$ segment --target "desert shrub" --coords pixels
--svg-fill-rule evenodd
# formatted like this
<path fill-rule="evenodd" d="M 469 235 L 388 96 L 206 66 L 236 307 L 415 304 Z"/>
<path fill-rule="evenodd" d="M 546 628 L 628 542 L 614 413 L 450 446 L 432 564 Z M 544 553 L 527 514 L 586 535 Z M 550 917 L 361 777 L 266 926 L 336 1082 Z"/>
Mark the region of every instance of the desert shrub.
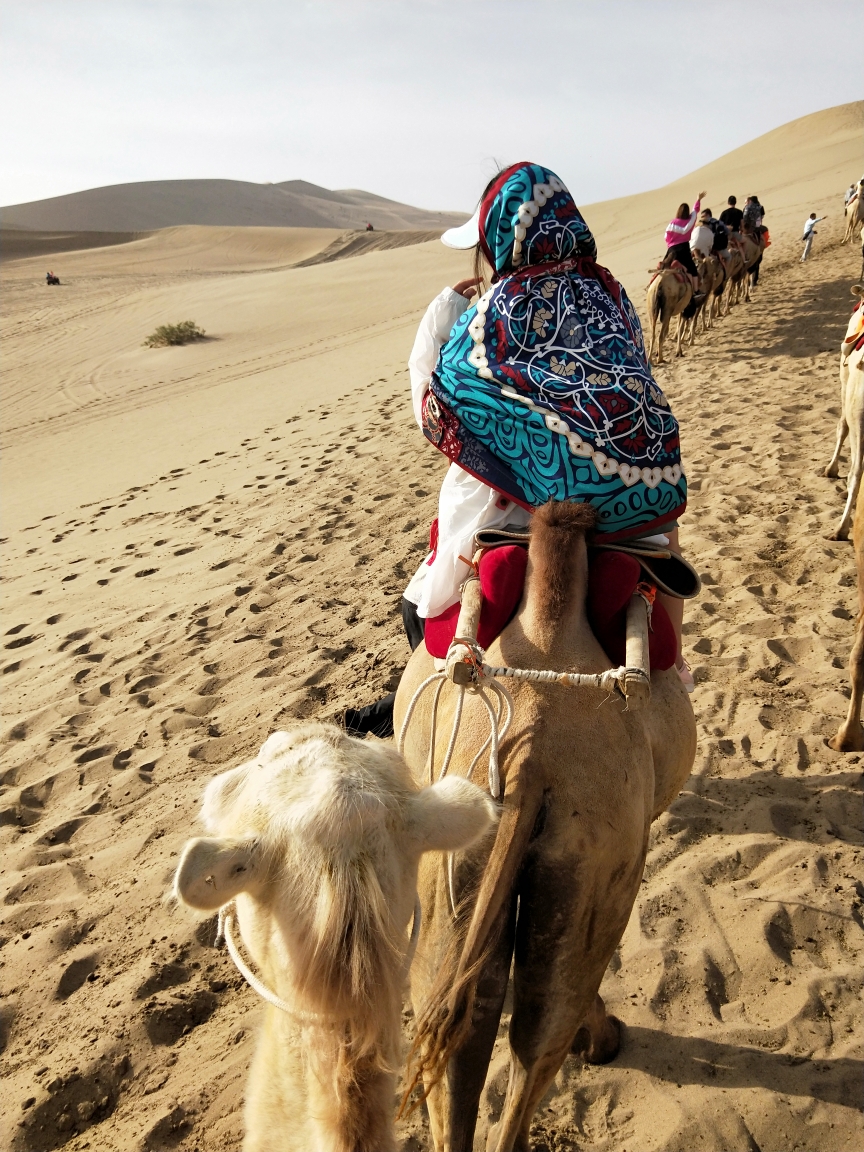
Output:
<path fill-rule="evenodd" d="M 176 324 L 164 325 L 158 327 L 144 342 L 145 346 L 152 347 L 162 347 L 172 345 L 182 345 L 205 337 L 205 331 L 198 328 L 197 324 L 189 319 Z"/>

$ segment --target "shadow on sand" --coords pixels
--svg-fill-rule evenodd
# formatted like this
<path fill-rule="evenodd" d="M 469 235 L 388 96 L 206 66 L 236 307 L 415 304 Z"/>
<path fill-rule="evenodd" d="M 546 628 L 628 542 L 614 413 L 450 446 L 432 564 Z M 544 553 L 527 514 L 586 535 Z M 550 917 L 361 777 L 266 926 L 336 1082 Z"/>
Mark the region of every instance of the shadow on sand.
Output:
<path fill-rule="evenodd" d="M 765 1088 L 775 1093 L 809 1098 L 857 1109 L 864 1066 L 864 1062 L 847 1058 L 819 1060 L 693 1037 L 677 1035 L 637 1026 L 624 1026 L 621 1050 L 614 1066 L 637 1070 L 680 1086 L 685 1084 L 711 1088 Z"/>

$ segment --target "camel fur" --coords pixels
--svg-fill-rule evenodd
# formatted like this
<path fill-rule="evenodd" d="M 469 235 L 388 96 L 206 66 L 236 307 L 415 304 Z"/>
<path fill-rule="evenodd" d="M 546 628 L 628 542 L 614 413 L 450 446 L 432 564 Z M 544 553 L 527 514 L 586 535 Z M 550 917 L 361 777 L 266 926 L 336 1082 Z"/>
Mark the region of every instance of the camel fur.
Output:
<path fill-rule="evenodd" d="M 689 275 L 685 273 L 677 273 L 671 269 L 665 269 L 653 278 L 647 289 L 647 307 L 650 320 L 650 337 L 649 356 L 656 365 L 663 363 L 663 343 L 667 336 L 671 319 L 675 316 L 679 316 L 679 321 L 676 342 L 676 356 L 682 356 L 683 326 L 680 319 L 682 313 L 692 299 L 693 290 Z M 655 347 L 657 356 L 655 360 Z"/>
<path fill-rule="evenodd" d="M 463 1152 L 472 1148 L 478 1108 L 513 966 L 509 1083 L 500 1121 L 488 1136 L 488 1152 L 525 1152 L 533 1114 L 570 1050 L 601 1063 L 617 1055 L 619 1023 L 607 1014 L 597 989 L 628 922 L 641 879 L 651 823 L 673 800 L 691 771 L 696 749 L 695 721 L 687 694 L 675 669 L 652 674 L 650 707 L 627 712 L 623 699 L 595 689 L 567 689 L 560 685 L 508 680 L 515 702 L 514 720 L 501 748 L 503 809 L 495 840 L 455 856 L 456 918 L 448 907 L 447 867 L 431 856 L 421 863 L 419 887 L 427 914 L 420 939 L 424 962 L 415 964 L 410 985 L 418 1032 L 412 1059 L 413 1079 L 426 1092 L 435 1152 Z M 534 513 L 525 591 L 516 615 L 486 653 L 490 665 L 596 673 L 612 665 L 590 629 L 585 609 L 588 569 L 586 538 L 595 514 L 586 504 L 552 503 Z M 450 772 L 467 774 L 489 731 L 483 702 L 468 693 Z M 426 771 L 431 710 L 428 694 L 418 707 L 406 735 L 405 755 L 417 779 Z M 413 692 L 433 668 L 423 644 L 413 654 L 397 692 L 394 721 L 398 732 Z M 450 732 L 457 691 L 448 683 L 440 699 L 435 758 L 440 765 Z M 482 756 L 472 773 L 479 782 L 487 771 Z"/>
<path fill-rule="evenodd" d="M 694 343 L 698 322 L 701 316 L 703 333 L 713 326 L 713 312 L 718 291 L 725 282 L 726 274 L 720 257 L 714 254 L 705 257 L 694 250 L 694 259 L 700 276 L 700 289 L 704 294 L 704 298 L 696 307 L 692 315 L 685 320 L 686 340 L 691 347 Z"/>
<path fill-rule="evenodd" d="M 839 526 L 831 539 L 847 540 L 864 470 L 864 363 L 864 350 L 855 351 L 854 346 L 864 331 L 864 286 L 854 285 L 850 291 L 858 298 L 858 304 L 850 319 L 841 349 L 839 370 L 841 391 L 841 410 L 834 453 L 824 473 L 828 477 L 837 478 L 839 471 L 839 460 L 843 444 L 848 434 L 850 443 L 850 462 L 847 480 L 847 500 Z"/>
<path fill-rule="evenodd" d="M 762 250 L 749 234 L 740 234 L 739 243 L 731 248 L 731 253 L 726 268 L 728 280 L 728 285 L 725 295 L 725 312 L 722 312 L 722 303 L 720 315 L 728 315 L 732 305 L 741 302 L 742 295 L 746 302 L 750 300 L 748 271 Z"/>
<path fill-rule="evenodd" d="M 294 1016 L 269 1003 L 246 1089 L 244 1152 L 390 1152 L 396 1147 L 394 1132 L 395 1071 L 400 1062 L 400 1027 L 409 923 L 414 909 L 418 863 L 423 852 L 466 848 L 494 826 L 497 808 L 482 790 L 455 775 L 425 789 L 414 783 L 404 761 L 389 744 L 353 740 L 332 724 L 310 723 L 270 736 L 255 759 L 213 779 L 206 790 L 200 819 L 209 835 L 186 844 L 175 878 L 175 895 L 192 908 L 211 913 L 234 899 L 242 943 L 268 988 L 297 1011 Z"/>

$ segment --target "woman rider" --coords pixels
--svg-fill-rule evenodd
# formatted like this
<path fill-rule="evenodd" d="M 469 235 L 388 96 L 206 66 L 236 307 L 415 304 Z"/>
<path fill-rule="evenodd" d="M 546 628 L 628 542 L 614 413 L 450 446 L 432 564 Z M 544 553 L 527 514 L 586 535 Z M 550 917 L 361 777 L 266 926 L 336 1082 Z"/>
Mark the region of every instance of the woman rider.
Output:
<path fill-rule="evenodd" d="M 702 198 L 707 194 L 703 191 L 699 193 L 691 213 L 688 203 L 683 202 L 679 205 L 676 217 L 669 222 L 665 234 L 665 242 L 667 246 L 667 253 L 662 263 L 664 267 L 670 267 L 673 261 L 677 260 L 691 276 L 694 292 L 699 290 L 699 275 L 690 250 L 690 238 L 699 215 Z"/>
<path fill-rule="evenodd" d="M 596 243 L 567 189 L 552 171 L 531 162 L 505 168 L 490 184 L 473 219 L 441 237 L 449 247 L 475 248 L 491 272 L 492 286 L 468 305 L 482 279 L 479 274 L 442 291 L 425 312 L 409 361 L 414 413 L 426 437 L 452 461 L 440 492 L 436 547 L 409 583 L 403 598 L 403 615 L 413 648 L 422 637 L 423 623 L 459 601 L 459 586 L 468 573 L 475 532 L 482 528 L 528 525 L 532 511 L 550 500 L 586 501 L 597 509 L 596 535 L 607 543 L 646 538 L 679 554 L 677 518 L 686 506 L 686 480 L 681 468 L 678 426 L 663 393 L 653 380 L 637 315 L 621 285 L 595 261 Z M 348 730 L 386 733 L 389 699 L 371 708 L 345 712 Z M 678 637 L 677 668 L 689 690 L 693 680 L 679 651 L 683 601 L 660 594 Z"/>

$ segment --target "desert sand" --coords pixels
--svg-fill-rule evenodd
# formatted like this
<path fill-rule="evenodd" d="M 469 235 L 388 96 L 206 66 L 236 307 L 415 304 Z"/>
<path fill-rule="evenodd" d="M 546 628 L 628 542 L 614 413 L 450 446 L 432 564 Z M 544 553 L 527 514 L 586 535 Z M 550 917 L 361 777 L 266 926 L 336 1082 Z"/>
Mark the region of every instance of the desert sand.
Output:
<path fill-rule="evenodd" d="M 62 288 L 45 289 L 43 259 L 4 263 L 3 670 L 0 957 L 3 1069 L 0 1147 L 11 1150 L 240 1149 L 243 1084 L 263 1007 L 213 941 L 215 927 L 165 903 L 165 892 L 207 779 L 255 751 L 269 732 L 299 717 L 329 717 L 394 687 L 408 654 L 398 613 L 402 588 L 422 556 L 445 463 L 412 424 L 405 362 L 419 315 L 441 286 L 466 274 L 467 259 L 434 241 L 297 268 L 338 241 L 338 230 L 174 230 L 119 246 L 52 256 Z M 716 211 L 730 192 L 760 194 L 773 239 L 752 304 L 739 306 L 680 361 L 657 372 L 680 420 L 691 496 L 681 537 L 706 586 L 685 617 L 685 654 L 695 670 L 699 753 L 687 787 L 654 828 L 642 891 L 601 991 L 624 1025 L 622 1053 L 606 1068 L 568 1059 L 535 1117 L 535 1148 L 607 1152 L 851 1152 L 862 1147 L 860 977 L 864 960 L 860 756 L 835 753 L 825 743 L 845 711 L 856 594 L 851 545 L 827 540 L 843 508 L 843 483 L 819 475 L 831 455 L 838 404 L 837 361 L 861 254 L 840 244 L 843 190 L 861 173 L 862 103 L 799 120 L 659 192 L 584 209 L 605 262 L 643 305 L 647 266 L 659 255 L 664 224 L 680 198 L 705 186 Z M 507 1063 L 505 1017 L 483 1099 L 477 1148 L 501 1107 Z M 195 319 L 212 339 L 181 348 L 143 349 L 142 340 L 159 323 Z M 807 265 L 798 263 L 800 227 L 807 212 L 828 213 Z M 399 1127 L 406 1150 L 431 1147 L 420 1112 Z"/>

